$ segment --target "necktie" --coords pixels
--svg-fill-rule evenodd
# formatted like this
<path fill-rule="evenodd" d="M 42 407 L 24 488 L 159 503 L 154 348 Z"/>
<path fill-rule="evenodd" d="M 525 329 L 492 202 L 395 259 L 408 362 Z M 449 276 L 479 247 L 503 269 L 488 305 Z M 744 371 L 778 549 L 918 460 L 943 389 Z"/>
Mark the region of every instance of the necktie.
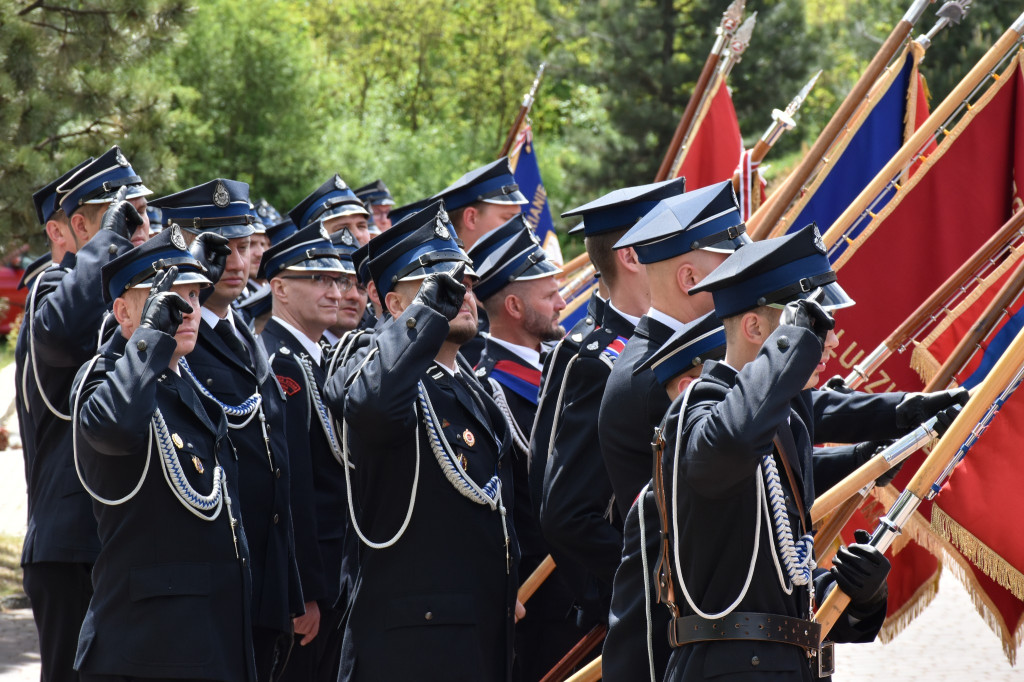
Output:
<path fill-rule="evenodd" d="M 222 319 L 215 325 L 214 329 L 221 337 L 228 347 L 244 365 L 249 366 L 251 362 L 249 351 L 235 333 L 231 325 L 226 319 Z"/>

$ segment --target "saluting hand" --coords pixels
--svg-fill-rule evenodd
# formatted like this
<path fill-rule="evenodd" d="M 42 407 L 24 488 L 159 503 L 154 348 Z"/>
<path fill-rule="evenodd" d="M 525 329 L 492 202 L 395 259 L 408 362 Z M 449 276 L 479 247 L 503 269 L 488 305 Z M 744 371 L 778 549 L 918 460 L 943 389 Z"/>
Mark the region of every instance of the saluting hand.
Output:
<path fill-rule="evenodd" d="M 163 332 L 173 336 L 176 332 L 183 319 L 183 315 L 193 312 L 193 307 L 177 293 L 170 291 L 178 274 L 178 266 L 173 266 L 165 271 L 158 273 L 155 278 L 150 292 L 143 307 L 140 328 L 148 328 Z"/>
<path fill-rule="evenodd" d="M 128 188 L 124 185 L 118 191 L 114 199 L 102 217 L 100 229 L 110 231 L 128 240 L 137 227 L 143 224 L 143 219 L 133 205 L 126 200 Z"/>
<path fill-rule="evenodd" d="M 413 302 L 422 304 L 442 314 L 450 321 L 456 317 L 461 309 L 466 291 L 466 287 L 462 282 L 465 272 L 465 263 L 459 263 L 449 272 L 432 273 L 425 278 Z"/>
<path fill-rule="evenodd" d="M 225 270 L 227 258 L 231 253 L 228 239 L 222 235 L 210 232 L 204 232 L 195 239 L 189 248 L 190 254 L 207 269 L 209 278 L 215 286 Z"/>
<path fill-rule="evenodd" d="M 828 334 L 835 326 L 835 319 L 818 302 L 808 299 L 802 299 L 787 304 L 783 310 L 780 320 L 780 325 L 789 325 L 803 327 L 812 331 L 816 334 L 824 347 Z"/>

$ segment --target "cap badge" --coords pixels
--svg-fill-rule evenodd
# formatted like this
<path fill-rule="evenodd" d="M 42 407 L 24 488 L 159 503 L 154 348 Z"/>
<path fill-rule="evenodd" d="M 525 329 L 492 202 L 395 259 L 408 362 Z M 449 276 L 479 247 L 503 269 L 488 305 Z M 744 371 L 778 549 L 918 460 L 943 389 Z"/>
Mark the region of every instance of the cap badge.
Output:
<path fill-rule="evenodd" d="M 354 241 L 353 237 L 347 229 L 342 232 L 341 239 L 342 243 L 346 246 L 354 246 Z"/>
<path fill-rule="evenodd" d="M 814 240 L 814 245 L 817 250 L 822 254 L 827 254 L 827 250 L 820 234 L 816 226 L 813 228 Z"/>
<path fill-rule="evenodd" d="M 321 223 L 319 230 L 319 235 L 322 239 L 329 240 L 330 236 L 323 224 Z"/>
<path fill-rule="evenodd" d="M 172 245 L 180 250 L 186 250 L 187 248 L 185 241 L 180 228 L 177 224 L 173 224 L 170 229 L 171 241 Z"/>
<path fill-rule="evenodd" d="M 447 216 L 443 211 L 438 213 L 435 219 L 435 227 L 434 231 L 437 236 L 438 237 L 443 240 L 448 240 L 452 238 L 446 224 L 447 220 Z"/>
<path fill-rule="evenodd" d="M 338 175 L 336 174 L 334 178 L 334 184 L 335 188 L 339 190 L 343 190 L 347 189 L 347 186 L 343 179 Z"/>
<path fill-rule="evenodd" d="M 267 209 L 266 205 L 261 203 L 257 209 L 257 214 L 264 219 L 267 215 Z"/>
<path fill-rule="evenodd" d="M 226 208 L 230 203 L 230 196 L 225 186 L 220 182 L 218 182 L 214 190 L 213 199 L 214 205 L 219 208 Z"/>
<path fill-rule="evenodd" d="M 475 445 L 475 436 L 470 430 L 466 429 L 462 434 L 463 440 L 467 446 L 472 447 Z"/>
<path fill-rule="evenodd" d="M 119 147 L 117 148 L 115 154 L 115 159 L 118 165 L 122 167 L 129 167 L 129 162 L 123 154 Z"/>
<path fill-rule="evenodd" d="M 182 448 L 184 444 L 182 439 L 179 434 L 173 432 L 171 439 L 174 444 L 177 448 Z"/>
<path fill-rule="evenodd" d="M 193 455 L 191 458 L 194 466 L 196 470 L 199 474 L 203 474 L 205 469 L 202 462 L 197 456 Z"/>

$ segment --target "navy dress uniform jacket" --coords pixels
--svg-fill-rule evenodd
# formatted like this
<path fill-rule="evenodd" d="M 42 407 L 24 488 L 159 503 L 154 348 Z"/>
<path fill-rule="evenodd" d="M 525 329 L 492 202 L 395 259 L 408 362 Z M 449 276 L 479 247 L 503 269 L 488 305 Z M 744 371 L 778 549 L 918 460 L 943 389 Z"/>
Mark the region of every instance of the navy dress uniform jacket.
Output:
<path fill-rule="evenodd" d="M 343 467 L 335 457 L 313 406 L 311 390 L 299 359 L 309 355 L 296 337 L 272 317 L 261 334 L 274 371 L 286 397 L 286 423 L 291 482 L 290 494 L 295 538 L 295 548 L 304 601 L 316 600 L 343 609 L 351 594 L 353 574 L 352 566 L 354 541 L 349 536 L 349 516 Z M 324 390 L 325 372 L 317 363 L 310 361 L 318 392 Z"/>
<path fill-rule="evenodd" d="M 81 630 L 76 669 L 88 674 L 252 682 L 254 663 L 250 640 L 248 551 L 242 527 L 232 529 L 231 518 L 239 519 L 237 461 L 227 437 L 226 423 L 219 406 L 196 393 L 194 385 L 167 368 L 176 344 L 173 337 L 152 329 L 137 329 L 128 342 L 118 333 L 103 348 L 100 359 L 86 376 L 84 367 L 75 382 L 83 387 L 78 420 L 78 453 L 86 482 L 98 495 L 111 499 L 125 497 L 144 474 L 142 485 L 134 497 L 116 506 L 93 502 L 102 548 L 93 571 L 94 595 Z M 204 495 L 212 491 L 215 466 L 223 466 L 230 498 L 213 521 L 201 519 L 185 508 L 164 477 L 156 440 L 149 441 L 151 418 L 159 408 L 173 439 L 174 454 L 192 488 Z"/>
<path fill-rule="evenodd" d="M 433 360 L 450 330 L 444 316 L 420 304 L 410 305 L 400 317 L 381 322 L 368 347 L 360 350 L 328 383 L 326 394 L 334 415 L 347 420 L 349 453 L 353 463 L 353 494 L 361 530 L 371 542 L 383 543 L 396 537 L 415 495 L 409 524 L 394 544 L 378 550 L 361 544 L 358 582 L 346 628 L 340 680 L 429 680 L 488 682 L 507 680 L 510 676 L 518 552 L 514 523 L 511 441 L 502 416 L 466 363 L 460 360 L 460 378 L 452 377 Z M 464 457 L 467 474 L 480 487 L 495 475 L 499 476 L 506 515 L 464 497 L 444 475 L 429 444 L 417 398 L 420 380 L 432 404 L 441 430 L 457 457 Z M 502 527 L 503 515 L 511 544 L 507 545 Z"/>
<path fill-rule="evenodd" d="M 131 242 L 109 231 L 100 231 L 75 254 L 67 254 L 59 266 L 53 266 L 39 275 L 30 296 L 34 296 L 33 312 L 20 327 L 15 353 L 18 398 L 17 407 L 24 452 L 28 497 L 28 525 L 23 547 L 22 564 L 45 562 L 73 562 L 92 563 L 100 550 L 90 501 L 75 473 L 72 455 L 70 422 L 56 417 L 44 404 L 40 391 L 44 390 L 50 405 L 67 415 L 69 408 L 68 398 L 77 370 L 96 353 L 101 325 L 106 310 L 101 297 L 101 266 L 132 247 Z M 33 353 L 39 378 L 36 383 L 31 363 Z"/>
<path fill-rule="evenodd" d="M 607 617 L 607 603 L 622 547 L 622 519 L 615 508 L 613 491 L 601 456 L 597 422 L 603 392 L 614 362 L 615 353 L 605 350 L 620 337 L 625 339 L 633 333 L 633 325 L 609 306 L 605 309 L 601 327 L 582 340 L 580 350 L 567 368 L 565 394 L 562 410 L 555 425 L 554 445 L 547 462 L 541 511 L 542 530 L 552 549 L 556 564 L 568 568 L 575 564 L 586 573 L 566 577 L 584 611 L 583 618 L 603 622 Z"/>
<path fill-rule="evenodd" d="M 790 443 L 789 463 L 798 489 L 792 489 L 779 460 L 778 467 L 794 536 L 801 534 L 801 520 L 794 500 L 799 494 L 807 511 L 816 497 L 811 445 L 817 440 L 842 440 L 838 435 L 857 431 L 855 423 L 839 423 L 855 415 L 845 403 L 862 400 L 838 393 L 827 397 L 828 407 L 814 405 L 810 392 L 801 389 L 821 357 L 821 341 L 808 329 L 782 325 L 768 339 L 755 359 L 738 372 L 721 362 L 706 363 L 700 383 L 693 388 L 682 422 L 682 444 L 677 470 L 672 468 L 681 399 L 672 404 L 664 426 L 667 442 L 663 458 L 670 523 L 677 519 L 680 535 L 671 539 L 685 559 L 681 577 L 672 566 L 678 605 L 683 616 L 693 613 L 681 595 L 680 578 L 703 611 L 715 614 L 731 604 L 741 592 L 752 557 L 758 503 L 756 476 L 762 456 L 773 450 L 773 436 Z M 790 679 L 812 679 L 805 651 L 792 645 L 739 640 L 688 644 L 672 651 L 665 679 L 677 682 L 729 674 L 733 680 L 763 679 L 772 673 Z M 810 617 L 808 586 L 794 586 L 789 596 L 782 589 L 771 554 L 776 543 L 774 530 L 762 514 L 761 537 L 749 590 L 735 609 L 740 612 L 760 612 L 806 619 Z M 871 641 L 881 626 L 886 611 L 884 602 L 855 622 L 845 615 L 828 636 L 835 641 Z M 813 583 L 819 601 L 833 580 L 822 570 Z M 830 414 L 821 430 L 815 430 L 817 410 Z M 670 490 L 675 482 L 679 487 L 678 506 L 674 508 Z M 850 460 L 843 467 L 847 472 L 860 463 Z M 837 468 L 841 457 L 835 456 L 829 464 Z"/>
<path fill-rule="evenodd" d="M 246 338 L 244 342 L 251 354 L 248 364 L 227 346 L 224 340 L 205 320 L 201 322 L 196 346 L 186 359 L 198 381 L 220 401 L 230 406 L 239 406 L 257 392 L 262 396 L 261 406 L 270 441 L 265 442 L 259 413 L 242 428 L 229 428 L 228 437 L 238 457 L 240 504 L 250 550 L 253 591 L 253 625 L 288 633 L 292 631 L 291 615 L 303 613 L 303 601 L 295 555 L 295 546 L 291 515 L 289 459 L 285 414 L 285 397 L 270 367 L 265 350 L 248 329 L 239 313 L 231 309 L 236 329 Z M 242 423 L 248 417 L 229 417 L 229 423 Z"/>
<path fill-rule="evenodd" d="M 670 403 L 667 393 L 650 369 L 633 376 L 634 369 L 660 348 L 671 337 L 673 329 L 645 314 L 639 321 L 634 332 L 612 369 L 602 398 L 598 422 L 599 441 L 602 455 L 615 496 L 620 515 L 624 518 L 643 486 L 651 479 L 652 467 L 651 443 L 654 429 L 664 417 Z"/>
<path fill-rule="evenodd" d="M 558 398 L 567 365 L 579 350 L 580 344 L 584 338 L 594 331 L 603 314 L 605 302 L 595 291 L 589 300 L 585 317 L 577 322 L 543 359 L 542 376 L 535 418 L 530 433 L 531 466 L 529 478 L 530 494 L 534 507 L 534 512 L 539 519 L 541 501 L 543 497 L 544 477 L 549 451 L 552 426 L 559 410 Z"/>

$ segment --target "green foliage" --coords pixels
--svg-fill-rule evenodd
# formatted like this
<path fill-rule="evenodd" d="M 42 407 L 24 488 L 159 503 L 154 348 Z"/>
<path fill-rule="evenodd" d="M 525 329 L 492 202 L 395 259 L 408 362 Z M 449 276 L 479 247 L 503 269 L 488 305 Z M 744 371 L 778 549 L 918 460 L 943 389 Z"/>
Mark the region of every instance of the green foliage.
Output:
<path fill-rule="evenodd" d="M 41 239 L 30 200 L 31 192 L 85 157 L 118 142 L 158 196 L 222 176 L 250 182 L 254 197 L 263 196 L 285 211 L 335 171 L 355 186 L 382 177 L 402 204 L 436 192 L 467 170 L 494 159 L 541 60 L 549 64 L 532 112 L 538 156 L 555 216 L 618 186 L 651 182 L 704 63 L 727 0 L 316 0 L 75 0 L 0 0 L 0 207 L 2 240 Z M 747 12 L 758 11 L 758 23 L 748 50 L 729 78 L 744 139 L 752 145 L 771 122 L 771 109 L 784 107 L 817 68 L 825 71 L 798 117 L 799 128 L 785 135 L 768 160 L 777 176 L 813 141 L 911 1 L 881 4 L 870 0 L 748 0 Z M 975 3 L 963 26 L 948 28 L 933 44 L 922 66 L 936 101 L 946 94 L 1019 13 L 1012 3 Z M 924 31 L 935 21 L 929 11 L 914 34 Z"/>

